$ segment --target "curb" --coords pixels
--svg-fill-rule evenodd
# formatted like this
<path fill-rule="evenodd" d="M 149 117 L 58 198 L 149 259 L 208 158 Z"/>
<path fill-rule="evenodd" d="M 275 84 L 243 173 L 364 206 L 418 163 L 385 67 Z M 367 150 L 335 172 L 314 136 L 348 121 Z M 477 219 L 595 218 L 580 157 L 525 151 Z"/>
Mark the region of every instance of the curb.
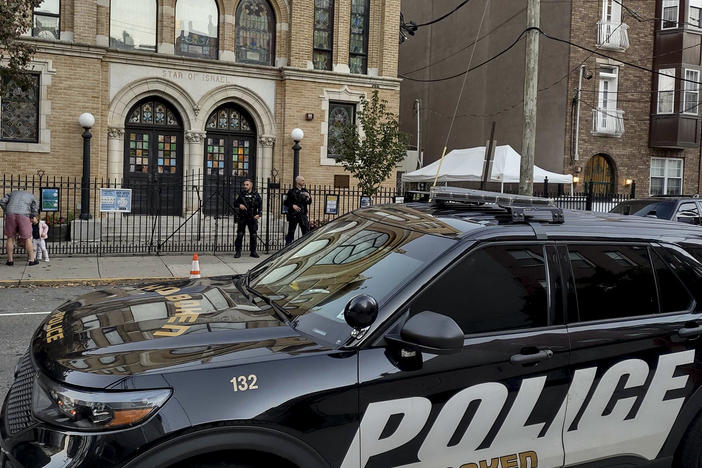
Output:
<path fill-rule="evenodd" d="M 144 284 L 162 282 L 172 282 L 186 280 L 190 277 L 126 277 L 124 278 L 85 278 L 63 279 L 11 280 L 0 280 L 0 289 L 7 288 L 22 288 L 45 287 L 80 286 L 129 285 L 136 283 L 140 283 Z"/>

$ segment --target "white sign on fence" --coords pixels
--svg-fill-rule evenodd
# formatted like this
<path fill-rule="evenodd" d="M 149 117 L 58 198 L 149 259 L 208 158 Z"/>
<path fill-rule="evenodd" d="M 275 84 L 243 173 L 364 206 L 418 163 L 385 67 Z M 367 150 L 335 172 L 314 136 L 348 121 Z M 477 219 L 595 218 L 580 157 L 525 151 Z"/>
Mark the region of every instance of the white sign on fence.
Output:
<path fill-rule="evenodd" d="M 132 189 L 122 189 L 100 188 L 100 212 L 131 212 Z"/>

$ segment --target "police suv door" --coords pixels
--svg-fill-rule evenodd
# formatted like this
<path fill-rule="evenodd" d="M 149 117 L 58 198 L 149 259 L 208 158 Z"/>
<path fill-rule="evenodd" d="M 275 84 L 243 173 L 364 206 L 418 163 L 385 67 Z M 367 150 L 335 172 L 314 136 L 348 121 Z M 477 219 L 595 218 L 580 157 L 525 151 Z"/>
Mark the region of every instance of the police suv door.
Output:
<path fill-rule="evenodd" d="M 395 331 L 411 316 L 426 310 L 452 317 L 465 333 L 463 349 L 452 354 L 413 353 L 389 343 L 382 347 L 361 350 L 359 355 L 360 409 L 360 428 L 342 467 L 511 468 L 555 467 L 563 464 L 562 434 L 568 378 L 568 339 L 563 321 L 560 280 L 555 246 L 539 243 L 492 243 L 474 248 L 426 285 L 398 314 Z"/>
<path fill-rule="evenodd" d="M 689 392 L 695 385 L 689 377 L 699 371 L 692 365 L 695 359 L 694 340 L 700 337 L 699 316 L 693 309 L 694 301 L 686 288 L 674 272 L 652 248 L 644 244 L 624 243 L 570 243 L 558 247 L 570 295 L 567 318 L 571 345 L 571 360 L 573 379 L 569 392 L 564 435 L 566 465 L 611 466 L 648 466 L 651 460 L 658 459 Z"/>

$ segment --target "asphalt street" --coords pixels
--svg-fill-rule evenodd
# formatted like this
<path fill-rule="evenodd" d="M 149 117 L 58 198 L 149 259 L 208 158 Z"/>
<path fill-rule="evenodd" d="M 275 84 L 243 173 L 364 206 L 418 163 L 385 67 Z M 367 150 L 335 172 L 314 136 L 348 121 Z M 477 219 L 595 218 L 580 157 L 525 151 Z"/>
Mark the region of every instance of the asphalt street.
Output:
<path fill-rule="evenodd" d="M 14 369 L 18 360 L 26 350 L 34 330 L 47 314 L 62 303 L 71 298 L 94 290 L 94 287 L 44 287 L 40 288 L 14 288 L 0 289 L 0 402 L 4 400 L 6 394 L 12 382 Z"/>

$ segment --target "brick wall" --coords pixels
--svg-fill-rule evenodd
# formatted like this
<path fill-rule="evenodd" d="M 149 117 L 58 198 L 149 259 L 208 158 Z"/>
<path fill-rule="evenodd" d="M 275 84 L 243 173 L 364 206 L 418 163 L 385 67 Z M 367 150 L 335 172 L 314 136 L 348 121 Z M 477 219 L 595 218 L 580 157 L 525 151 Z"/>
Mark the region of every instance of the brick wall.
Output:
<path fill-rule="evenodd" d="M 601 153 L 608 155 L 614 163 L 617 178 L 616 187 L 619 192 L 628 192 L 629 188 L 625 184 L 626 179 L 636 180 L 637 196 L 648 196 L 650 181 L 650 161 L 652 157 L 672 157 L 684 159 L 683 193 L 697 193 L 699 180 L 698 174 L 700 149 L 670 150 L 649 147 L 649 123 L 652 96 L 652 73 L 612 61 L 611 65 L 619 65 L 617 108 L 624 110 L 624 134 L 619 138 L 615 138 L 592 135 L 592 110 L 597 104 L 599 81 L 598 76 L 599 66 L 606 64 L 607 60 L 571 46 L 568 104 L 569 108 L 568 116 L 573 116 L 573 100 L 578 84 L 578 65 L 583 62 L 593 76 L 589 80 L 583 79 L 580 113 L 579 161 L 572 160 L 573 120 L 569 119 L 566 125 L 565 167 L 574 173 L 580 168 L 584 169 L 590 156 Z M 628 26 L 630 47 L 624 52 L 605 50 L 600 51 L 611 57 L 640 65 L 649 69 L 653 67 L 654 41 L 654 21 L 639 22 L 623 12 L 623 20 Z M 597 47 L 596 25 L 602 14 L 602 2 L 572 2 L 572 20 L 571 41 L 593 49 Z M 636 10 L 644 18 L 655 18 L 655 0 L 636 2 Z M 578 188 L 583 189 L 582 183 Z"/>

